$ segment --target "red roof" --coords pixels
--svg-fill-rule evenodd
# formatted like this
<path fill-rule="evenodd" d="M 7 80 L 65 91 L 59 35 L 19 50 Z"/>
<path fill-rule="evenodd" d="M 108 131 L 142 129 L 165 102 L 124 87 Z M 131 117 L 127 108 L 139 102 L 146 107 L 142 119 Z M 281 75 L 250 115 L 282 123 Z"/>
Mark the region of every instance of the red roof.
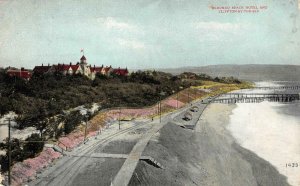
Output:
<path fill-rule="evenodd" d="M 51 68 L 51 67 L 52 66 L 35 66 L 35 69 L 34 67 L 33 72 L 38 73 L 42 73 L 40 74 L 45 73 Z"/>
<path fill-rule="evenodd" d="M 91 72 L 101 73 L 101 72 L 103 68 L 104 67 L 91 67 Z"/>
<path fill-rule="evenodd" d="M 112 70 L 112 68 L 110 65 L 109 67 L 105 67 L 104 70 L 106 74 L 111 68 Z"/>
<path fill-rule="evenodd" d="M 124 76 L 128 75 L 128 71 L 126 67 L 126 69 L 122 69 L 118 68 L 119 69 L 115 69 L 114 68 L 113 73 L 119 75 Z"/>
<path fill-rule="evenodd" d="M 59 64 L 57 65 L 53 65 L 53 67 L 54 67 L 56 71 L 60 71 L 60 72 L 69 70 L 70 66 L 71 65 L 66 65 L 62 64 L 64 65 Z"/>
<path fill-rule="evenodd" d="M 28 70 L 20 69 L 22 70 L 15 69 L 17 70 L 12 69 L 8 69 L 10 70 L 7 70 L 7 74 L 12 77 L 14 76 L 19 77 L 25 79 L 29 79 L 31 78 L 31 74 Z"/>
<path fill-rule="evenodd" d="M 79 67 L 79 65 L 70 65 L 71 69 L 72 67 L 73 72 L 76 72 Z"/>

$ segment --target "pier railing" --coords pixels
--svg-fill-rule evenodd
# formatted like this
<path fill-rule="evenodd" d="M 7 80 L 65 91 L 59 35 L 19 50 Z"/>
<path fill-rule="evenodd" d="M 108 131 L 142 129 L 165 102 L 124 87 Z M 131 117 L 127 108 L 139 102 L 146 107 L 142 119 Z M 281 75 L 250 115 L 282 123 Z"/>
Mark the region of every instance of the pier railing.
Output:
<path fill-rule="evenodd" d="M 228 93 L 226 94 L 220 95 L 220 96 L 216 98 L 211 100 L 212 103 L 256 103 L 264 101 L 277 102 L 291 102 L 296 100 L 300 100 L 300 94 L 281 94 L 283 93 L 278 94 L 272 93 L 273 94 L 263 93 Z"/>
<path fill-rule="evenodd" d="M 263 87 L 254 87 L 251 89 L 259 89 L 266 90 L 275 89 L 279 89 L 294 90 L 299 90 L 300 88 L 300 86 L 298 85 L 296 86 L 277 86 Z"/>

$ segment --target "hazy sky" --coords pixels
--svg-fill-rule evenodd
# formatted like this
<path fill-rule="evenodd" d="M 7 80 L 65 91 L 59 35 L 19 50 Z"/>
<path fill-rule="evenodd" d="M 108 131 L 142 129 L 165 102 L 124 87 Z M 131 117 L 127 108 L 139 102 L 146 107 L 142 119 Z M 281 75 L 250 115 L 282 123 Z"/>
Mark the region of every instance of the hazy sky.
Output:
<path fill-rule="evenodd" d="M 4 0 L 0 0 L 0 67 L 10 66 L 31 68 L 42 63 L 47 64 L 77 62 L 81 56 L 80 51 L 83 47 L 89 64 L 118 66 L 132 68 L 159 68 L 187 66 L 195 66 L 215 64 L 245 64 L 249 63 L 268 64 L 300 64 L 300 39 L 297 0 L 149 0 Z M 213 6 L 222 6 L 246 5 L 265 5 L 269 8 L 261 13 L 223 14 L 209 8 Z"/>

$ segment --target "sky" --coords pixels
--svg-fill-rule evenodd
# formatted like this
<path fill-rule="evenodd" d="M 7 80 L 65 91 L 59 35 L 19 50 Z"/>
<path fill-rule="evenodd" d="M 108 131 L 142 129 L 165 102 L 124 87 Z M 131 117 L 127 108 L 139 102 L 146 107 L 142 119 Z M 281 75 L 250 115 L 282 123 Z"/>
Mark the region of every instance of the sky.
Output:
<path fill-rule="evenodd" d="M 33 68 L 35 65 L 65 63 L 76 63 L 81 58 L 83 48 L 88 63 L 94 65 L 111 65 L 115 67 L 127 67 L 131 69 L 139 69 L 176 68 L 186 66 L 201 66 L 219 64 L 291 64 L 300 65 L 300 57 L 299 10 L 297 0 L 161 0 L 46 0 L 0 0 L 0 67 L 12 66 L 17 67 Z M 257 13 L 220 13 L 211 7 L 224 6 L 252 6 L 252 5 L 269 7 Z"/>

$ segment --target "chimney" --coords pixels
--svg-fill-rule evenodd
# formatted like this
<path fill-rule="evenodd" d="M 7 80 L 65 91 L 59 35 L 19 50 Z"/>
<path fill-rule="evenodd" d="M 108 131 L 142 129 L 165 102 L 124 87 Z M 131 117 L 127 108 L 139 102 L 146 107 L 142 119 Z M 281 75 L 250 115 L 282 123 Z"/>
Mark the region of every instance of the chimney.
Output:
<path fill-rule="evenodd" d="M 43 62 L 42 65 L 43 67 Z"/>
<path fill-rule="evenodd" d="M 48 65 L 49 66 L 50 66 L 49 62 Z"/>
<path fill-rule="evenodd" d="M 24 67 L 21 67 L 21 71 L 24 71 Z"/>
<path fill-rule="evenodd" d="M 70 62 L 70 67 L 72 64 L 72 62 Z"/>

